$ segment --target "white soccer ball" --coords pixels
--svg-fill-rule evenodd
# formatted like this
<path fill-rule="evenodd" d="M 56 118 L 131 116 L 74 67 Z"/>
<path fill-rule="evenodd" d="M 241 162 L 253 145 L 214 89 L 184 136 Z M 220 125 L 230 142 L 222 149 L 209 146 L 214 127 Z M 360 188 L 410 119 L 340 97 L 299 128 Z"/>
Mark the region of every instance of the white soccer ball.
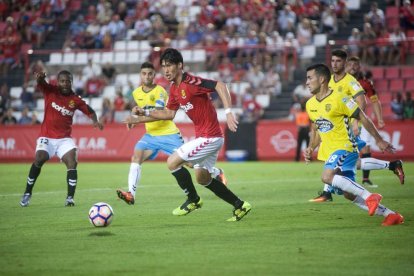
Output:
<path fill-rule="evenodd" d="M 99 202 L 97 203 L 96 203 L 90 208 L 89 213 L 89 219 L 92 224 L 96 227 L 105 227 L 110 225 L 113 219 L 114 215 L 114 213 L 112 207 L 108 204 L 103 202 Z"/>

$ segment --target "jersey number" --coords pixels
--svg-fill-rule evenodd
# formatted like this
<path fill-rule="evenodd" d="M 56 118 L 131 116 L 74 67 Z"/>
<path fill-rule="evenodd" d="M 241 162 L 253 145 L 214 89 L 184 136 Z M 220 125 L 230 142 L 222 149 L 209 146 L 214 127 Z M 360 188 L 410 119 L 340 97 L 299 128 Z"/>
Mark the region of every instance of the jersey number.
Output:
<path fill-rule="evenodd" d="M 45 138 L 41 138 L 40 140 L 40 144 L 43 144 L 48 145 L 49 140 Z"/>

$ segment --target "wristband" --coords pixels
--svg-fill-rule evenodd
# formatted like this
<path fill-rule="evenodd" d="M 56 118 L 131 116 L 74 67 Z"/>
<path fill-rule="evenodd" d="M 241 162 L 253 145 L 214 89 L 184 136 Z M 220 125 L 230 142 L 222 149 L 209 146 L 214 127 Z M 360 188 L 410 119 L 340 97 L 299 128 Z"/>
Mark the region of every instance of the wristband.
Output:
<path fill-rule="evenodd" d="M 144 114 L 147 118 L 149 116 L 150 112 L 150 110 L 146 110 L 148 109 L 144 110 Z"/>
<path fill-rule="evenodd" d="M 225 112 L 226 115 L 232 112 L 231 108 L 227 108 L 226 107 Z"/>

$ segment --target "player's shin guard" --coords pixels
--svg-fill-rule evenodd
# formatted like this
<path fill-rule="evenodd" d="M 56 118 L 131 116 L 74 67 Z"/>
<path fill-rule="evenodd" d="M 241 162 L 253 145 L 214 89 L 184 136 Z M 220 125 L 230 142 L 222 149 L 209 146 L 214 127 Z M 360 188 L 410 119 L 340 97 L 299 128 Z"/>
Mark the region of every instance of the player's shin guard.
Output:
<path fill-rule="evenodd" d="M 75 193 L 77 182 L 78 177 L 76 169 L 69 169 L 67 172 L 67 176 L 68 192 L 67 196 L 69 197 L 69 196 L 73 198 Z"/>
<path fill-rule="evenodd" d="M 237 208 L 243 204 L 243 201 L 242 201 L 231 191 L 224 185 L 220 182 L 214 178 L 212 178 L 212 181 L 206 186 L 205 187 L 212 191 L 215 195 Z"/>
<path fill-rule="evenodd" d="M 363 177 L 364 181 L 366 179 L 369 179 L 370 170 L 364 169 L 362 169 Z M 362 153 L 361 159 L 368 158 L 372 157 L 371 156 L 371 153 L 364 153 L 363 155 Z M 362 160 L 361 161 L 362 163 Z"/>
<path fill-rule="evenodd" d="M 39 176 L 41 171 L 41 167 L 38 167 L 34 165 L 36 164 L 32 164 L 32 166 L 31 166 L 27 180 L 25 193 L 32 194 L 32 190 L 36 181 L 37 177 Z"/>
<path fill-rule="evenodd" d="M 128 190 L 135 198 L 136 190 L 136 189 L 139 183 L 141 176 L 141 165 L 137 163 L 131 163 L 128 178 Z"/>
<path fill-rule="evenodd" d="M 195 188 L 192 180 L 191 175 L 188 170 L 184 167 L 182 167 L 174 171 L 172 171 L 172 175 L 176 178 L 178 184 L 184 192 L 192 202 L 196 202 L 200 199 Z"/>

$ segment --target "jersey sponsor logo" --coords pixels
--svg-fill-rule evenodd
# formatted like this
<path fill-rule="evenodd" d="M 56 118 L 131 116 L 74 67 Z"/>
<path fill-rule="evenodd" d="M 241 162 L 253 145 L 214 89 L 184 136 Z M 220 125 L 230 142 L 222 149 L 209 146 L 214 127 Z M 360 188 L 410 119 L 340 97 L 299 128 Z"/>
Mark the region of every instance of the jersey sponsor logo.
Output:
<path fill-rule="evenodd" d="M 329 132 L 329 131 L 333 129 L 334 126 L 333 125 L 330 121 L 324 118 L 320 118 L 315 121 L 315 122 L 317 126 L 319 131 L 323 133 Z"/>
<path fill-rule="evenodd" d="M 73 116 L 74 112 L 67 109 L 63 106 L 63 107 L 60 106 L 54 102 L 52 102 L 51 106 L 56 110 L 62 114 L 64 116 Z"/>
<path fill-rule="evenodd" d="M 313 109 L 311 109 L 310 112 L 317 112 L 319 110 Z"/>
<path fill-rule="evenodd" d="M 184 100 L 186 98 L 186 94 L 184 90 L 181 90 L 181 96 Z"/>
<path fill-rule="evenodd" d="M 180 108 L 184 110 L 186 113 L 190 110 L 194 108 L 194 106 L 190 103 L 192 102 L 189 102 L 185 105 L 180 105 Z"/>

